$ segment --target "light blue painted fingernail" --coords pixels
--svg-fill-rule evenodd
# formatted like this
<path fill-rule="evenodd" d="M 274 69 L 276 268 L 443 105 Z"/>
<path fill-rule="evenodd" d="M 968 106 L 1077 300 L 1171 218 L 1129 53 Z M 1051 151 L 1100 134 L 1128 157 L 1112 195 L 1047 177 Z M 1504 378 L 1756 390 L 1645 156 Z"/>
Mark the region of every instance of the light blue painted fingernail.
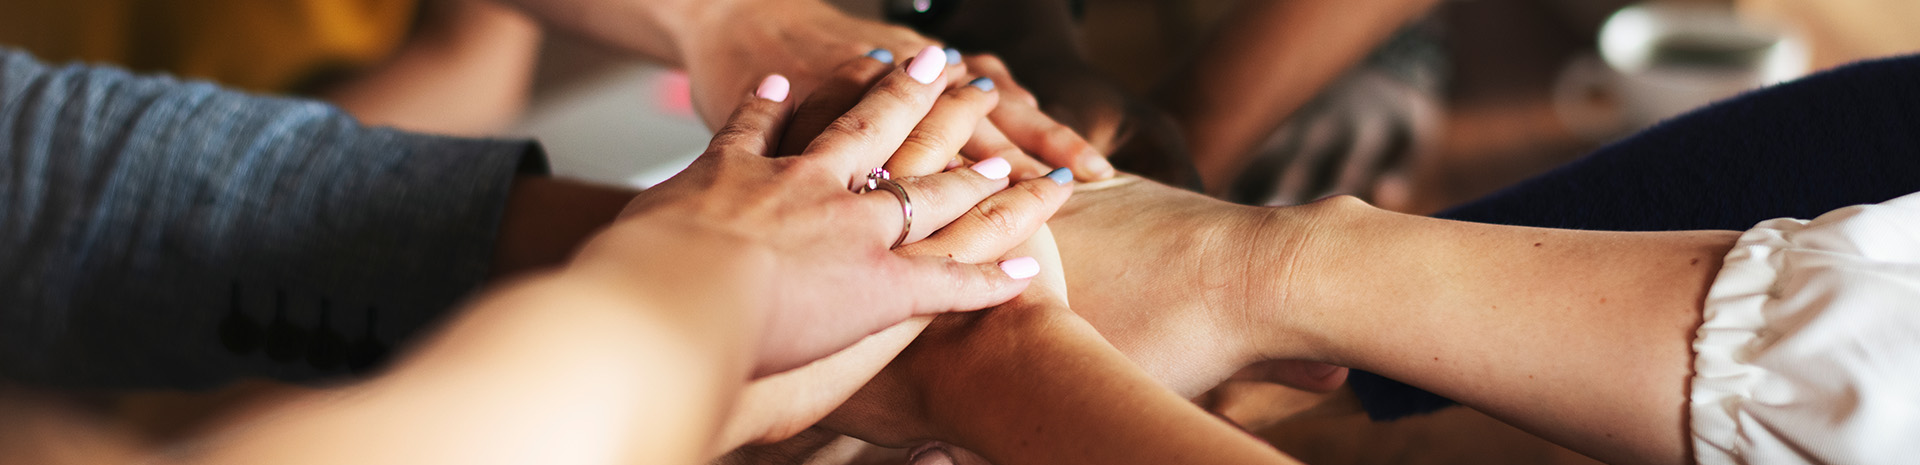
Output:
<path fill-rule="evenodd" d="M 957 49 L 951 48 L 945 48 L 944 51 L 946 55 L 947 61 L 949 65 L 958 64 L 962 61 L 962 55 Z"/>
<path fill-rule="evenodd" d="M 866 56 L 886 64 L 892 64 L 894 61 L 894 55 L 889 50 L 877 48 L 867 53 Z"/>
<path fill-rule="evenodd" d="M 984 92 L 990 92 L 995 88 L 995 84 L 992 79 L 985 77 L 981 77 L 971 81 L 969 85 L 975 87 Z"/>
<path fill-rule="evenodd" d="M 1065 185 L 1073 181 L 1073 174 L 1070 169 L 1062 167 L 1064 168 L 1058 168 L 1048 173 L 1046 177 L 1061 185 Z"/>

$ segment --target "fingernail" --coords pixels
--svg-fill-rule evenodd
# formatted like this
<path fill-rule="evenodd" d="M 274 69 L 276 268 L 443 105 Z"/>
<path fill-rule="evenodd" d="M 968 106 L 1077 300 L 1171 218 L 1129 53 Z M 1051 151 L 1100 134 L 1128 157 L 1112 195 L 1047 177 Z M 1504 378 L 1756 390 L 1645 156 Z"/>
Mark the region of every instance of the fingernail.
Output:
<path fill-rule="evenodd" d="M 1000 264 L 1001 269 L 1010 277 L 1014 279 L 1025 279 L 1034 277 L 1039 273 L 1040 267 L 1036 259 L 1029 257 L 1022 257 L 1003 261 Z"/>
<path fill-rule="evenodd" d="M 763 80 L 755 94 L 758 97 L 777 102 L 783 102 L 788 96 L 790 89 L 790 83 L 788 79 L 779 74 L 769 75 L 769 76 Z"/>
<path fill-rule="evenodd" d="M 992 79 L 985 77 L 980 77 L 970 82 L 969 85 L 975 87 L 984 92 L 990 92 L 995 88 L 995 84 Z"/>
<path fill-rule="evenodd" d="M 1096 152 L 1091 150 L 1080 157 L 1080 167 L 1083 172 L 1090 173 L 1096 177 L 1103 178 L 1112 173 L 1114 169 L 1110 162 L 1103 156 Z"/>
<path fill-rule="evenodd" d="M 1045 177 L 1050 179 L 1061 185 L 1065 185 L 1073 181 L 1073 174 L 1071 170 L 1063 167 L 1064 168 L 1058 168 L 1048 173 Z"/>
<path fill-rule="evenodd" d="M 962 55 L 957 49 L 951 48 L 945 48 L 944 51 L 948 65 L 953 65 L 961 63 L 962 59 Z"/>
<path fill-rule="evenodd" d="M 1012 169 L 1010 163 L 1002 157 L 994 157 L 975 164 L 970 168 L 988 179 L 996 180 L 1001 179 L 1009 175 Z"/>
<path fill-rule="evenodd" d="M 865 55 L 868 57 L 874 59 L 883 63 L 890 64 L 894 63 L 894 55 L 887 49 L 876 48 Z"/>
<path fill-rule="evenodd" d="M 943 448 L 935 447 L 924 447 L 913 452 L 910 457 L 910 463 L 914 465 L 954 465 L 954 460 Z"/>
<path fill-rule="evenodd" d="M 944 53 L 940 47 L 928 46 L 919 53 L 908 66 L 907 72 L 911 78 L 923 84 L 930 84 L 939 76 L 944 69 Z"/>

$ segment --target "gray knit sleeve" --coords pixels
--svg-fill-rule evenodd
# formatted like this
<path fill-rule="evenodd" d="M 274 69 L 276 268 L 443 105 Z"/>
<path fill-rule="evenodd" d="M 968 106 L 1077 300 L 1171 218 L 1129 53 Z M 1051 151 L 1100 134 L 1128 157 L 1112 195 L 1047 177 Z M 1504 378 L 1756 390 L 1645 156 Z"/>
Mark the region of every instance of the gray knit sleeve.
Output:
<path fill-rule="evenodd" d="M 0 49 L 0 379 L 60 386 L 198 388 L 249 375 L 301 381 L 370 367 L 403 338 L 429 324 L 482 283 L 513 176 L 520 171 L 545 169 L 538 147 L 530 142 L 450 138 L 363 127 L 348 115 L 323 103 L 246 95 L 205 84 L 86 66 L 47 67 L 21 52 Z"/>

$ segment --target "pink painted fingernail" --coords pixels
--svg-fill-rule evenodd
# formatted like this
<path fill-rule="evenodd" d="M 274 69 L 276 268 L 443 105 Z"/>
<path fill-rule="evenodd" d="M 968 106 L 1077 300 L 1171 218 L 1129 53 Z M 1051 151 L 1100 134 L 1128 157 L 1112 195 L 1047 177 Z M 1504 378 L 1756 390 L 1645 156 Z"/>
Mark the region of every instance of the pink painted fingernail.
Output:
<path fill-rule="evenodd" d="M 941 73 L 947 64 L 946 55 L 942 48 L 935 46 L 928 46 L 919 53 L 908 66 L 907 72 L 911 78 L 923 84 L 931 84 Z"/>
<path fill-rule="evenodd" d="M 1010 163 L 1003 158 L 999 157 L 994 157 L 975 164 L 970 168 L 988 179 L 996 180 L 1001 179 L 1009 175 L 1012 169 Z"/>
<path fill-rule="evenodd" d="M 776 102 L 782 102 L 788 97 L 790 90 L 790 81 L 782 75 L 776 74 L 768 76 L 763 80 L 755 94 L 758 97 Z"/>
<path fill-rule="evenodd" d="M 1010 277 L 1016 279 L 1025 279 L 1035 277 L 1040 271 L 1040 266 L 1035 258 L 1029 257 L 1022 257 L 1003 261 L 1000 264 L 1001 269 Z"/>

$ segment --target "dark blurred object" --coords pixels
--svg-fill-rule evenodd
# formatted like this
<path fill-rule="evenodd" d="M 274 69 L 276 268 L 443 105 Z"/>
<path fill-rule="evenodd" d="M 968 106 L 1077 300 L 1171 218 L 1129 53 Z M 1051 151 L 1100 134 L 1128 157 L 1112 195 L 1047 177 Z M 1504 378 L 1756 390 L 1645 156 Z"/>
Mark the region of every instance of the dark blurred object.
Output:
<path fill-rule="evenodd" d="M 406 41 L 420 7 L 418 0 L 172 0 L 159 2 L 140 0 L 95 0 L 87 1 L 10 1 L 0 8 L 0 43 L 30 51 L 46 62 L 77 61 L 118 64 L 139 72 L 160 72 L 205 79 L 248 90 L 277 93 L 298 90 L 320 78 L 379 64 Z"/>
<path fill-rule="evenodd" d="M 942 18 L 943 14 L 954 9 L 965 0 L 887 0 L 883 14 L 888 21 L 908 26 L 924 33 Z M 1076 22 L 1085 19 L 1085 0 L 1065 0 Z"/>
<path fill-rule="evenodd" d="M 1094 146 L 1104 151 L 1116 168 L 1170 185 L 1200 190 L 1199 176 L 1186 153 L 1184 140 L 1177 126 L 1161 111 L 1125 89 L 1118 82 L 1091 66 L 1081 52 L 1076 23 L 1084 14 L 1084 2 L 1076 0 L 889 0 L 885 9 L 888 20 L 908 26 L 966 52 L 995 54 L 1005 61 L 1017 80 L 1035 95 L 1045 113 L 1082 134 Z"/>

